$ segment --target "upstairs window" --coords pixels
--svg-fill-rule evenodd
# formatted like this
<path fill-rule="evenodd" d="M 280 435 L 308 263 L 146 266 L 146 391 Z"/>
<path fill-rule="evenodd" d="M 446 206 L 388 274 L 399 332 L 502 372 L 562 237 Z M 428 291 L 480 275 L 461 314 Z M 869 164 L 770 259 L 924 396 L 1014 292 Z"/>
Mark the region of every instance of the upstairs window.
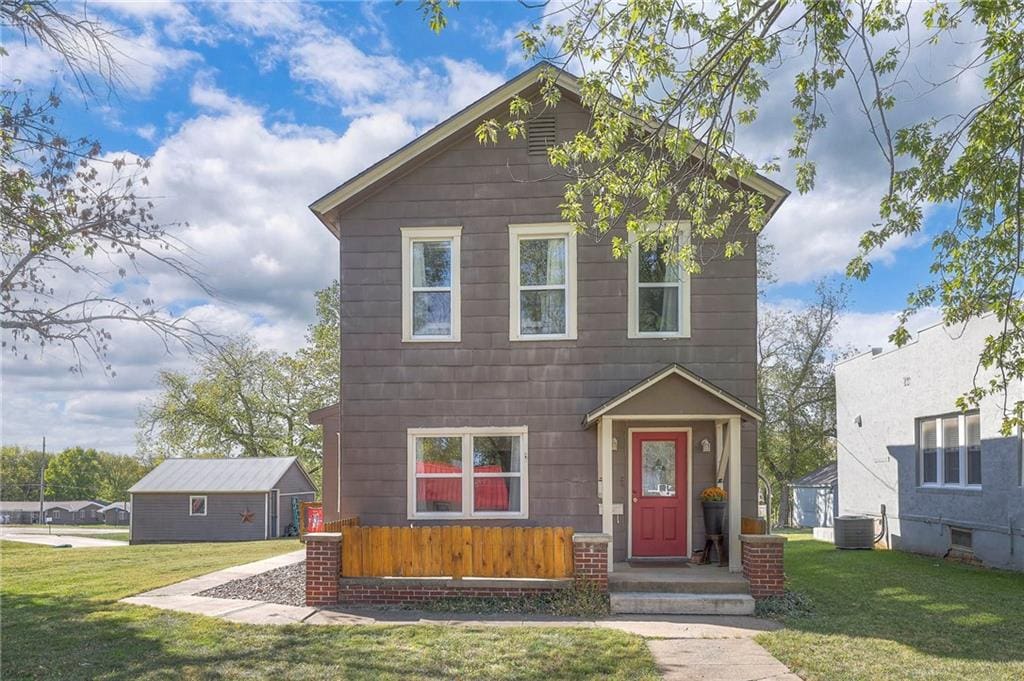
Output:
<path fill-rule="evenodd" d="M 678 241 L 648 243 L 639 241 L 635 232 L 630 234 L 632 246 L 629 253 L 628 334 L 630 338 L 685 338 L 690 336 L 689 319 L 689 281 L 688 274 L 679 262 L 674 261 L 673 254 L 689 238 L 686 224 L 679 224 L 677 233 Z"/>
<path fill-rule="evenodd" d="M 546 225 L 510 225 L 510 340 L 555 340 L 576 338 L 576 235 L 571 225 L 563 224 Z"/>
<path fill-rule="evenodd" d="M 461 227 L 402 228 L 403 310 L 403 342 L 460 341 L 461 298 L 460 289 L 460 261 Z"/>
<path fill-rule="evenodd" d="M 922 486 L 930 486 L 980 488 L 982 484 L 982 458 L 979 411 L 966 413 L 918 419 L 918 441 L 920 481 Z"/>

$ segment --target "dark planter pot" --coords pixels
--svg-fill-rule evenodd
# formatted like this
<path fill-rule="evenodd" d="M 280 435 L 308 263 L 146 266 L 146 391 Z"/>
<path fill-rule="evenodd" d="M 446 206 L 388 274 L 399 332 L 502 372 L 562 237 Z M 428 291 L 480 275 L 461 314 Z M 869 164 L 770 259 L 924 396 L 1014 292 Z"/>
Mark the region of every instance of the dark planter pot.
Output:
<path fill-rule="evenodd" d="M 705 535 L 724 534 L 724 523 L 727 501 L 714 502 L 702 501 Z"/>

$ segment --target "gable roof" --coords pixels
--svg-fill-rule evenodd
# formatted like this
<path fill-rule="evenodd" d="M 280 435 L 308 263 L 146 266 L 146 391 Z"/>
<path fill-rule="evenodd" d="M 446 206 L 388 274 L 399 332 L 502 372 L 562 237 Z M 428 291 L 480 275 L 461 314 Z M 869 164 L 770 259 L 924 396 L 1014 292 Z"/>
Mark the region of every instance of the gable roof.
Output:
<path fill-rule="evenodd" d="M 582 423 L 588 427 L 593 424 L 602 416 L 619 405 L 670 376 L 679 376 L 733 407 L 742 414 L 758 422 L 764 418 L 762 412 L 741 399 L 733 395 L 693 372 L 678 364 L 673 363 L 610 399 L 586 415 Z"/>
<path fill-rule="evenodd" d="M 125 501 L 117 501 L 102 507 L 99 511 L 104 513 L 111 510 L 118 510 L 130 512 L 131 508 L 131 502 Z"/>
<path fill-rule="evenodd" d="M 402 147 L 364 170 L 310 204 L 309 208 L 325 225 L 333 233 L 338 236 L 337 228 L 325 219 L 325 215 L 397 172 L 404 166 L 448 140 L 498 106 L 538 83 L 537 75 L 544 68 L 556 69 L 555 83 L 561 88 L 578 98 L 580 94 L 579 79 L 572 74 L 546 61 L 542 61 L 516 76 Z M 742 183 L 772 199 L 767 218 L 771 217 L 790 192 L 782 186 L 767 177 L 756 173 L 743 179 Z M 695 149 L 692 154 L 699 155 L 700 149 Z"/>
<path fill-rule="evenodd" d="M 837 462 L 832 462 L 802 477 L 791 484 L 792 487 L 830 487 L 838 481 Z"/>
<path fill-rule="evenodd" d="M 266 492 L 272 490 L 292 465 L 297 465 L 309 482 L 308 476 L 294 457 L 240 457 L 236 458 L 201 459 L 172 458 L 164 461 L 129 489 L 130 493 Z"/>

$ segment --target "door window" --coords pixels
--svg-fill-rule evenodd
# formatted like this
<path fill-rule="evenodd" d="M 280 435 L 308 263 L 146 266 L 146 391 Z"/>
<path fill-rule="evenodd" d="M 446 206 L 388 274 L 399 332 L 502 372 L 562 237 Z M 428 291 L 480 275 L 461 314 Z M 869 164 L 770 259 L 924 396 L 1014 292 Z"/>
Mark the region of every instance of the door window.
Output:
<path fill-rule="evenodd" d="M 676 487 L 676 454 L 674 441 L 642 441 L 641 446 L 641 461 L 644 496 L 665 497 L 675 497 L 677 492 Z"/>

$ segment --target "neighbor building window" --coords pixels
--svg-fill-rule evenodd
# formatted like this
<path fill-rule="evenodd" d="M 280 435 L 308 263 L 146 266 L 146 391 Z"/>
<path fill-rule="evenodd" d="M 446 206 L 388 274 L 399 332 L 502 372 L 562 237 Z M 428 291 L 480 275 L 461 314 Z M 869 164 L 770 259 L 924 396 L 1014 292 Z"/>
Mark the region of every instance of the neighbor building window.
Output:
<path fill-rule="evenodd" d="M 919 469 L 921 486 L 970 487 L 976 488 L 982 486 L 982 459 L 979 411 L 919 419 L 918 424 Z"/>
<path fill-rule="evenodd" d="M 628 294 L 628 337 L 676 338 L 689 337 L 689 278 L 687 272 L 674 256 L 689 239 L 689 229 L 687 223 L 676 223 L 676 230 L 669 239 L 641 238 L 634 231 L 629 234 L 631 245 L 628 260 L 629 289 Z"/>
<path fill-rule="evenodd" d="M 403 341 L 460 341 L 461 296 L 460 280 L 461 227 L 419 227 L 402 229 L 403 319 Z"/>
<path fill-rule="evenodd" d="M 576 322 L 576 236 L 571 224 L 543 224 L 539 225 L 510 225 L 510 340 L 546 340 L 575 339 L 577 335 Z"/>
<path fill-rule="evenodd" d="M 189 496 L 189 516 L 207 516 L 207 496 Z"/>
<path fill-rule="evenodd" d="M 527 518 L 527 432 L 525 427 L 502 428 L 410 429 L 409 434 L 409 518 Z"/>

